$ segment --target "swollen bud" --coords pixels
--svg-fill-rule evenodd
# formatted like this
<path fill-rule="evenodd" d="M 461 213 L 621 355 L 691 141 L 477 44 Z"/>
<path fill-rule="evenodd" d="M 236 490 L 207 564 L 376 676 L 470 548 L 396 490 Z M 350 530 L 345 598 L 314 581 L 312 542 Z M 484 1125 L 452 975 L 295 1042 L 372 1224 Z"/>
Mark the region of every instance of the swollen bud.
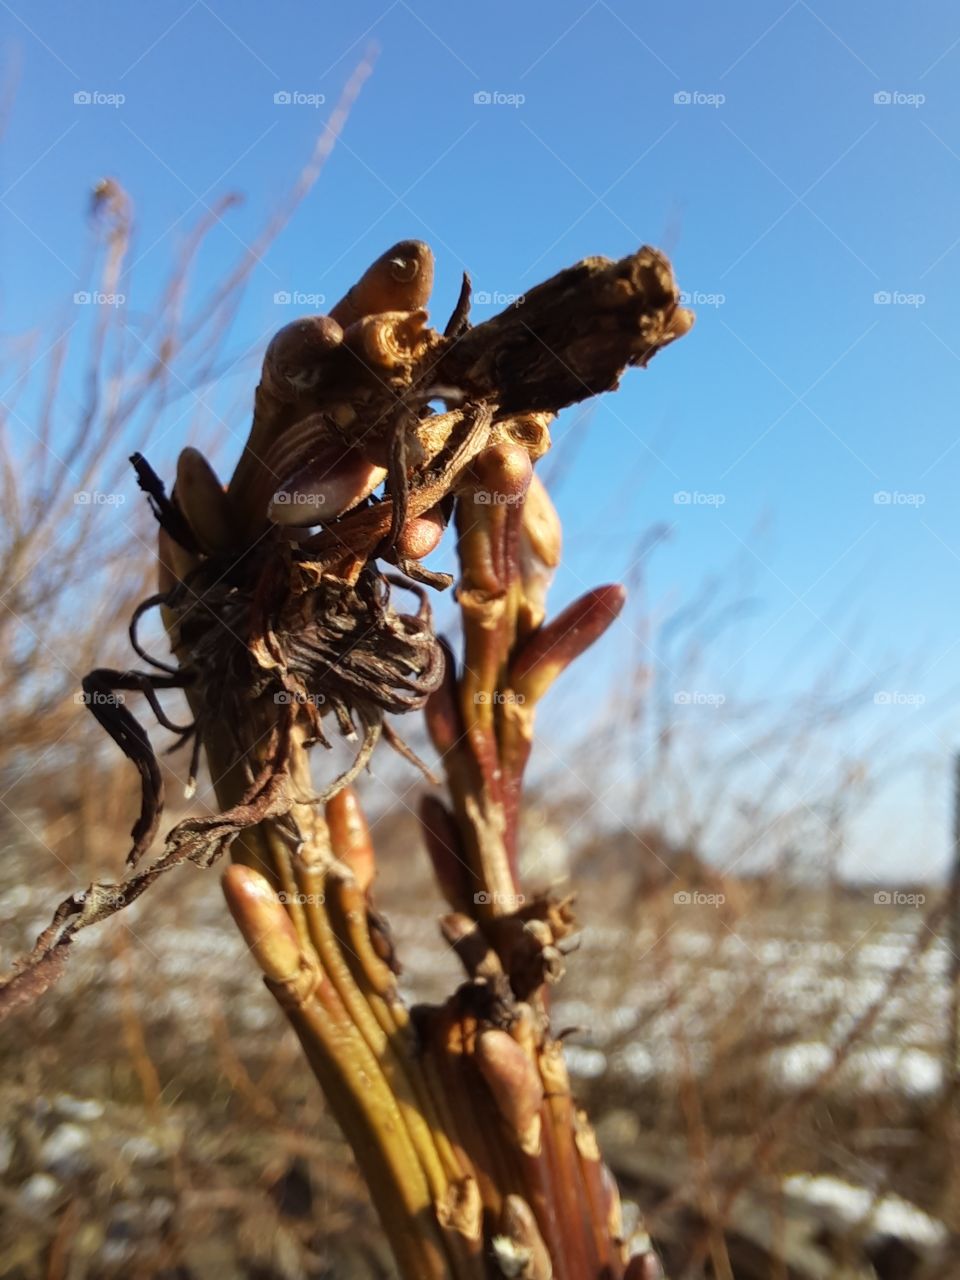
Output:
<path fill-rule="evenodd" d="M 493 1240 L 494 1253 L 505 1274 L 519 1275 L 528 1280 L 552 1280 L 553 1270 L 551 1259 L 539 1229 L 535 1215 L 526 1200 L 515 1194 L 505 1196 L 500 1219 L 500 1235 Z M 510 1273 L 509 1267 L 512 1259 L 517 1259 L 524 1269 Z"/>
<path fill-rule="evenodd" d="M 544 1089 L 536 1065 L 518 1043 L 505 1031 L 493 1028 L 480 1033 L 476 1040 L 475 1060 L 493 1096 L 499 1111 L 515 1134 L 521 1148 L 527 1155 L 539 1154 L 541 1124 L 540 1111 L 544 1096 Z"/>
<path fill-rule="evenodd" d="M 412 311 L 426 306 L 432 290 L 434 270 L 434 256 L 428 245 L 420 241 L 410 240 L 397 243 L 374 262 L 348 292 L 331 310 L 330 316 L 345 328 L 363 317 L 390 311 Z"/>
<path fill-rule="evenodd" d="M 212 553 L 228 551 L 235 546 L 237 540 L 231 501 L 210 464 L 199 450 L 188 446 L 179 454 L 175 491 L 176 499 L 192 531 L 203 549 Z"/>
<path fill-rule="evenodd" d="M 315 459 L 284 481 L 273 494 L 267 512 L 269 519 L 284 526 L 306 527 L 330 521 L 356 506 L 373 492 L 386 478 L 386 469 L 373 465 L 359 450 L 337 447 L 333 453 L 328 447 Z"/>
<path fill-rule="evenodd" d="M 263 875 L 251 868 L 235 863 L 227 869 L 222 878 L 222 885 L 228 906 L 249 949 L 267 979 L 272 982 L 286 983 L 298 976 L 302 967 L 302 951 L 293 923 L 279 900 L 275 890 Z"/>
<path fill-rule="evenodd" d="M 360 891 L 365 894 L 375 878 L 375 856 L 368 826 L 355 791 L 352 787 L 345 787 L 326 803 L 325 812 L 334 855 L 350 869 Z"/>
<path fill-rule="evenodd" d="M 565 669 L 600 637 L 620 614 L 626 599 L 624 588 L 618 584 L 593 589 L 565 609 L 555 619 L 538 629 L 521 648 L 511 666 L 510 683 L 515 693 L 528 703 L 536 703 Z"/>

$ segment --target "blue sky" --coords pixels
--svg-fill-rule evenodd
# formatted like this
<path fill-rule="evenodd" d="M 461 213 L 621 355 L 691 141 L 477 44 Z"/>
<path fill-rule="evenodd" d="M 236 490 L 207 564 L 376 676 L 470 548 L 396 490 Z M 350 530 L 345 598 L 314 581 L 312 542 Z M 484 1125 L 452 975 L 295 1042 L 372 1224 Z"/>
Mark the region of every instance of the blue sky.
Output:
<path fill-rule="evenodd" d="M 570 548 L 555 587 L 559 605 L 593 582 L 628 575 L 641 531 L 663 521 L 672 532 L 649 562 L 641 605 L 664 617 L 712 575 L 742 575 L 754 604 L 748 619 L 719 639 L 700 691 L 773 699 L 803 691 L 835 654 L 865 705 L 836 749 L 851 760 L 880 732 L 930 766 L 907 773 L 859 828 L 848 858 L 854 872 L 926 871 L 944 866 L 948 848 L 947 763 L 960 738 L 956 583 L 960 569 L 960 521 L 955 497 L 960 393 L 960 111 L 960 11 L 943 0 L 910 7 L 880 3 L 645 6 L 614 2 L 466 6 L 403 0 L 347 5 L 198 0 L 143 4 L 0 1 L 7 79 L 14 81 L 0 179 L 2 333 L 56 326 L 79 281 L 90 185 L 109 173 L 129 191 L 137 211 L 136 275 L 128 305 L 134 333 L 188 229 L 225 190 L 242 191 L 246 202 L 213 231 L 196 280 L 203 291 L 241 254 L 295 177 L 349 75 L 371 44 L 377 60 L 319 183 L 253 276 L 230 341 L 241 356 L 231 395 L 252 391 L 255 358 L 270 332 L 298 312 L 273 301 L 284 290 L 337 296 L 365 264 L 398 238 L 426 238 L 439 258 L 434 313 L 445 319 L 464 268 L 480 292 L 512 295 L 587 254 L 623 255 L 645 241 L 666 248 L 699 316 L 695 331 L 581 419 L 567 414 L 556 439 L 584 432 L 556 493 Z M 610 671 L 639 649 L 637 612 L 605 644 Z M 226 470 L 248 425 L 235 413 L 221 459 Z M 124 96 L 121 105 L 74 102 L 76 93 Z M 204 392 L 211 413 L 226 413 L 223 388 Z M 574 686 L 556 704 L 575 715 Z"/>

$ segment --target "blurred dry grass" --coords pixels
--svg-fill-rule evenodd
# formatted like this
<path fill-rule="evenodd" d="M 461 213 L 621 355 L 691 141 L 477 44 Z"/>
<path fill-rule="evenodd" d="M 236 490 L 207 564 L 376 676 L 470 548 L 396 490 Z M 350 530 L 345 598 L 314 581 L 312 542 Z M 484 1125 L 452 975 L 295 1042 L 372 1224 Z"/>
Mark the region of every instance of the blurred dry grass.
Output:
<path fill-rule="evenodd" d="M 916 907 L 876 905 L 867 891 L 780 890 L 773 882 L 731 883 L 721 905 L 705 899 L 725 892 L 719 880 L 690 875 L 631 899 L 626 859 L 618 876 L 583 877 L 583 942 L 555 999 L 555 1026 L 565 1029 L 579 1095 L 597 1119 L 608 1157 L 678 1276 L 696 1273 L 690 1257 L 703 1256 L 708 1273 L 741 1276 L 950 1276 L 949 1253 L 922 1271 L 898 1256 L 893 1270 L 869 1270 L 865 1250 L 890 1250 L 895 1234 L 912 1240 L 916 1256 L 936 1258 L 958 1227 L 956 1123 L 940 1083 L 946 954 Z M 216 879 L 190 868 L 171 878 L 110 926 L 81 940 L 65 979 L 37 1009 L 11 1022 L 2 1049 L 0 1273 L 11 1276 L 365 1276 L 391 1273 L 365 1193 L 299 1055 L 222 908 Z M 380 902 L 387 904 L 406 966 L 405 991 L 422 997 L 448 990 L 457 969 L 426 923 L 441 909 L 416 850 L 413 820 L 401 810 L 375 825 L 381 852 Z M 25 943 L 57 893 L 29 837 L 10 841 L 0 883 L 0 916 L 5 952 Z M 123 844 L 123 824 L 80 816 L 73 836 L 107 864 Z M 834 1192 L 829 1204 L 811 1208 L 810 1194 L 830 1192 L 831 1183 L 802 1181 L 803 1175 L 861 1189 L 861 1200 Z M 585 841 L 579 857 L 595 862 L 598 852 Z M 128 779 L 101 780 L 119 795 Z"/>

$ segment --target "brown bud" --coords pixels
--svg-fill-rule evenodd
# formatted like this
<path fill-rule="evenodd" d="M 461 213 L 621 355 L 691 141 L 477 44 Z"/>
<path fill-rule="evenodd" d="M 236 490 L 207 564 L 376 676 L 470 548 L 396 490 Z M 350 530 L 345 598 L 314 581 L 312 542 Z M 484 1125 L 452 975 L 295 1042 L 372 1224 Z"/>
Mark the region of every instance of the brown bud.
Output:
<path fill-rule="evenodd" d="M 495 979 L 503 974 L 503 967 L 498 955 L 476 921 L 464 913 L 455 912 L 440 918 L 439 925 L 444 938 L 456 952 L 467 973 L 473 978 Z"/>
<path fill-rule="evenodd" d="M 160 592 L 169 592 L 178 581 L 183 581 L 199 562 L 197 557 L 179 545 L 165 529 L 160 528 L 158 532 L 158 588 Z"/>
<path fill-rule="evenodd" d="M 454 911 L 467 911 L 471 902 L 470 884 L 472 876 L 464 855 L 459 833 L 452 816 L 444 804 L 433 795 L 426 794 L 421 801 L 419 814 L 424 836 L 424 840 L 438 886 L 444 898 Z"/>
<path fill-rule="evenodd" d="M 536 1065 L 518 1043 L 507 1032 L 494 1028 L 480 1032 L 476 1040 L 475 1059 L 501 1113 L 516 1136 L 521 1148 L 526 1154 L 536 1155 L 540 1148 L 540 1110 L 544 1095 L 544 1089 Z"/>
<path fill-rule="evenodd" d="M 526 493 L 533 475 L 532 464 L 526 451 L 518 446 L 505 443 L 498 443 L 484 450 L 475 458 L 470 467 L 470 475 L 477 490 L 492 495 L 498 495 L 501 500 L 498 505 L 504 505 L 503 499 L 521 500 Z"/>
<path fill-rule="evenodd" d="M 391 311 L 420 309 L 428 303 L 433 286 L 434 258 L 429 246 L 420 241 L 411 240 L 397 243 L 373 263 L 340 301 L 331 310 L 331 316 L 345 328 L 365 316 Z"/>
<path fill-rule="evenodd" d="M 375 856 L 368 825 L 353 787 L 346 787 L 329 800 L 324 808 L 334 855 L 349 867 L 361 892 L 366 893 L 375 878 Z"/>
<path fill-rule="evenodd" d="M 375 490 L 386 479 L 386 469 L 372 464 L 360 450 L 339 448 L 329 449 L 278 485 L 270 500 L 267 512 L 268 518 L 283 526 L 306 527 L 330 521 L 355 507 Z"/>
<path fill-rule="evenodd" d="M 446 521 L 439 506 L 435 506 L 420 516 L 408 520 L 402 527 L 396 547 L 396 557 L 418 560 L 430 554 L 439 544 L 446 526 Z"/>
<path fill-rule="evenodd" d="M 563 671 L 601 636 L 618 616 L 625 602 L 625 592 L 623 586 L 611 585 L 593 589 L 569 606 L 552 621 L 538 629 L 522 647 L 512 663 L 510 674 L 510 683 L 515 693 L 526 703 L 535 703 Z"/>
<path fill-rule="evenodd" d="M 529 551 L 546 569 L 555 569 L 560 563 L 562 547 L 562 527 L 559 516 L 546 488 L 538 475 L 534 472 L 526 498 L 523 517 L 523 540 Z"/>
<path fill-rule="evenodd" d="M 505 1196 L 500 1219 L 500 1229 L 502 1236 L 509 1240 L 526 1254 L 525 1270 L 519 1273 L 530 1280 L 552 1280 L 553 1270 L 551 1259 L 539 1229 L 535 1215 L 526 1200 L 515 1194 Z"/>
<path fill-rule="evenodd" d="M 179 454 L 175 491 L 177 501 L 191 529 L 203 549 L 208 552 L 225 552 L 235 546 L 237 539 L 231 501 L 210 464 L 199 450 L 188 446 Z"/>
<path fill-rule="evenodd" d="M 437 690 L 428 697 L 424 712 L 427 729 L 434 747 L 441 756 L 454 749 L 464 736 L 465 730 L 458 699 L 456 660 L 448 643 L 440 638 L 445 660 L 444 676 Z"/>
<path fill-rule="evenodd" d="M 294 321 L 279 330 L 268 345 L 264 358 L 261 378 L 263 389 L 280 401 L 296 401 L 316 391 L 326 372 L 325 363 L 343 340 L 343 329 L 331 316 L 308 316 Z"/>
<path fill-rule="evenodd" d="M 250 867 L 233 863 L 222 876 L 222 885 L 228 906 L 253 956 L 266 977 L 273 982 L 285 983 L 298 976 L 302 965 L 302 952 L 294 925 L 280 901 L 277 893 L 265 877 Z"/>

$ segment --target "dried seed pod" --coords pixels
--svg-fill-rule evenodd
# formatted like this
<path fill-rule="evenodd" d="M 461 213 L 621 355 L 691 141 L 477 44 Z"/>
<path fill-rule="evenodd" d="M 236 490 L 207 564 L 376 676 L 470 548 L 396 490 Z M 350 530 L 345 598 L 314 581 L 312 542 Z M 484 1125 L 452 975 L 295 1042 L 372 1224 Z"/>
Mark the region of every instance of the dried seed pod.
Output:
<path fill-rule="evenodd" d="M 326 803 L 325 814 L 334 855 L 349 867 L 361 892 L 366 893 L 375 878 L 375 858 L 369 828 L 355 791 L 352 787 L 346 787 Z"/>
<path fill-rule="evenodd" d="M 552 1280 L 553 1272 L 552 1263 L 534 1214 L 526 1200 L 515 1194 L 505 1196 L 500 1218 L 501 1237 L 508 1239 L 526 1254 L 526 1269 L 518 1273 L 529 1280 Z"/>
<path fill-rule="evenodd" d="M 397 243 L 377 259 L 331 310 L 330 315 L 345 328 L 363 317 L 389 311 L 412 311 L 426 306 L 432 290 L 434 270 L 434 256 L 428 245 L 421 241 L 410 240 Z"/>
<path fill-rule="evenodd" d="M 540 1111 L 544 1095 L 544 1088 L 535 1064 L 516 1041 L 507 1032 L 494 1028 L 480 1032 L 476 1041 L 475 1060 L 496 1102 L 498 1109 L 514 1133 L 521 1148 L 526 1154 L 535 1155 L 539 1153 L 541 1121 Z"/>
<path fill-rule="evenodd" d="M 231 500 L 210 464 L 199 450 L 188 446 L 179 454 L 174 495 L 191 529 L 204 550 L 211 553 L 227 552 L 236 545 L 237 536 Z"/>
<path fill-rule="evenodd" d="M 387 375 L 408 372 L 414 360 L 420 353 L 427 324 L 427 313 L 423 310 L 410 311 L 392 311 L 364 317 L 348 327 L 344 333 L 344 345 L 357 356 L 361 363 L 380 377 Z"/>
<path fill-rule="evenodd" d="M 519 414 L 509 417 L 498 424 L 494 434 L 498 438 L 503 438 L 506 442 L 522 446 L 532 461 L 536 461 L 547 453 L 552 443 L 549 428 L 555 417 L 552 412 L 545 412 Z"/>

